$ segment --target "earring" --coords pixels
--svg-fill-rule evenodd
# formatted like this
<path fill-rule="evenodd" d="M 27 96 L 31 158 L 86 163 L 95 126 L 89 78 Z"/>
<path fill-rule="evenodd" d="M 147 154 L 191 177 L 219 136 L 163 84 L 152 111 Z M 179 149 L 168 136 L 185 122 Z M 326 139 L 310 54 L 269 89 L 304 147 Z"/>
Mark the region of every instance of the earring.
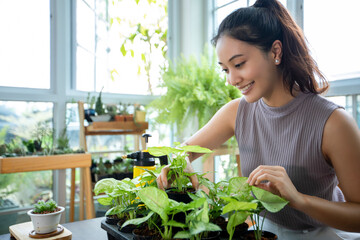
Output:
<path fill-rule="evenodd" d="M 279 63 L 279 59 L 275 59 L 275 63 L 278 64 Z"/>

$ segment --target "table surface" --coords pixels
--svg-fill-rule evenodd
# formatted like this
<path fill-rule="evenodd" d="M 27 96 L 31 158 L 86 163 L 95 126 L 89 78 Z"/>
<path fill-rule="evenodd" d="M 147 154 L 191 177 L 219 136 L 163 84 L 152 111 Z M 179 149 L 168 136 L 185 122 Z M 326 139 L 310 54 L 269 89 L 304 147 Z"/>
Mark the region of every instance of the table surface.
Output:
<path fill-rule="evenodd" d="M 96 218 L 88 220 L 74 222 L 61 224 L 62 225 L 72 232 L 72 240 L 108 240 L 107 233 L 105 230 L 101 228 L 101 221 L 105 218 L 103 217 L 99 218 Z M 10 238 L 10 234 L 3 234 L 5 235 L 0 235 L 0 240 L 9 240 Z"/>

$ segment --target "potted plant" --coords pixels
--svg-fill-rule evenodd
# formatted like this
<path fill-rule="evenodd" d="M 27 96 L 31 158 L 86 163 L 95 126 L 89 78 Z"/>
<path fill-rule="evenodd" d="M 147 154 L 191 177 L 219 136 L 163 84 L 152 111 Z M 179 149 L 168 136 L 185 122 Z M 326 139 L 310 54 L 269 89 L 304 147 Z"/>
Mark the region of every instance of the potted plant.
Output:
<path fill-rule="evenodd" d="M 90 92 L 89 91 L 87 97 L 86 101 L 87 105 L 88 103 L 88 108 L 84 110 L 85 119 L 89 122 L 92 122 L 92 120 L 90 116 L 95 116 L 96 112 L 94 108 L 95 103 L 96 99 L 96 97 L 94 96 L 90 97 Z"/>
<path fill-rule="evenodd" d="M 44 234 L 56 231 L 59 223 L 60 221 L 61 213 L 65 211 L 65 207 L 57 206 L 56 202 L 52 200 L 50 200 L 46 202 L 42 200 L 40 200 L 34 205 L 34 209 L 28 211 L 27 213 L 30 217 L 34 227 L 35 232 L 38 234 Z"/>
<path fill-rule="evenodd" d="M 221 198 L 229 195 L 228 192 L 229 181 L 222 181 L 215 183 L 204 177 L 203 177 L 206 174 L 197 175 L 201 186 L 205 187 L 206 191 L 199 190 L 196 195 L 190 194 L 192 199 L 196 199 L 205 195 L 206 198 L 209 205 L 209 217 L 211 222 L 219 226 L 222 230 L 220 235 L 221 237 L 229 239 L 229 233 L 227 232 L 227 228 L 228 220 L 222 215 L 222 211 L 227 202 Z M 240 235 L 248 230 L 249 225 L 245 222 L 244 222 L 236 226 L 235 225 L 234 234 Z"/>
<path fill-rule="evenodd" d="M 180 146 L 178 142 L 177 145 L 176 147 L 149 147 L 148 150 L 151 155 L 159 157 L 162 156 L 167 155 L 170 166 L 170 170 L 168 175 L 168 179 L 175 179 L 170 188 L 167 192 L 169 195 L 169 197 L 175 200 L 184 202 L 186 203 L 191 201 L 191 199 L 187 194 L 188 191 L 193 192 L 195 191 L 191 185 L 188 177 L 196 173 L 187 173 L 184 171 L 186 167 L 187 163 L 186 158 L 188 156 L 188 152 L 201 153 L 209 153 L 213 152 L 209 149 L 198 146 L 189 146 L 191 145 L 184 146 Z"/>
<path fill-rule="evenodd" d="M 105 178 L 95 184 L 94 191 L 95 195 L 104 194 L 103 197 L 98 198 L 98 202 L 102 205 L 111 207 L 106 213 L 107 223 L 112 224 L 117 224 L 120 229 L 124 222 L 128 220 L 135 219 L 139 213 L 139 207 L 140 201 L 137 197 L 137 192 L 139 189 L 132 180 L 127 178 L 120 181 L 112 178 Z"/>
<path fill-rule="evenodd" d="M 156 112 L 157 116 L 154 119 L 157 124 L 175 124 L 177 131 L 179 137 L 184 129 L 188 129 L 189 119 L 194 119 L 199 124 L 195 128 L 191 129 L 194 133 L 208 122 L 215 113 L 224 105 L 228 102 L 241 96 L 240 91 L 234 87 L 226 83 L 225 76 L 220 72 L 215 53 L 211 59 L 208 54 L 201 55 L 201 62 L 194 56 L 187 58 L 183 57 L 174 63 L 170 63 L 164 71 L 162 75 L 162 82 L 160 86 L 164 89 L 165 94 L 151 102 L 147 107 L 147 111 Z M 206 49 L 205 53 L 209 52 Z"/>
<path fill-rule="evenodd" d="M 194 207 L 190 209 L 190 212 L 185 212 L 186 218 L 185 224 L 186 226 L 185 230 L 179 232 L 175 234 L 174 238 L 185 238 L 193 240 L 208 239 L 219 239 L 221 228 L 217 225 L 211 222 L 210 212 L 209 209 L 209 205 L 204 192 L 199 192 L 200 198 L 195 198 L 194 202 L 202 203 L 200 206 Z M 192 205 L 197 205 L 196 203 Z"/>
<path fill-rule="evenodd" d="M 138 123 L 139 122 L 145 122 L 146 116 L 146 112 L 144 106 L 139 104 L 134 104 L 134 122 Z"/>
<path fill-rule="evenodd" d="M 97 116 L 91 116 L 92 121 L 97 122 L 101 121 L 105 122 L 110 120 L 111 118 L 112 117 L 108 114 L 105 114 L 105 110 L 104 105 L 102 101 L 102 93 L 103 87 L 100 92 L 98 97 L 97 98 L 95 106 L 95 109 Z"/>
<path fill-rule="evenodd" d="M 223 208 L 222 214 L 230 213 L 230 215 L 227 227 L 230 236 L 230 240 L 232 239 L 235 227 L 245 221 L 249 216 L 251 219 L 254 227 L 254 231 L 248 231 L 245 235 L 253 235 L 244 239 L 253 239 L 257 240 L 266 239 L 270 240 L 277 239 L 276 235 L 262 230 L 263 222 L 266 216 L 266 211 L 274 213 L 279 211 L 287 205 L 288 201 L 280 197 L 260 188 L 254 186 L 250 186 L 247 182 L 247 177 L 235 177 L 229 180 L 228 192 L 228 196 L 220 197 L 228 202 Z M 264 211 L 263 221 L 260 221 L 260 213 Z M 270 237 L 264 237 L 265 234 Z"/>
<path fill-rule="evenodd" d="M 123 159 L 120 157 L 119 157 L 114 160 L 113 168 L 114 170 L 115 179 L 120 180 L 125 178 L 129 178 L 132 179 L 133 177 L 133 161 L 128 159 Z"/>

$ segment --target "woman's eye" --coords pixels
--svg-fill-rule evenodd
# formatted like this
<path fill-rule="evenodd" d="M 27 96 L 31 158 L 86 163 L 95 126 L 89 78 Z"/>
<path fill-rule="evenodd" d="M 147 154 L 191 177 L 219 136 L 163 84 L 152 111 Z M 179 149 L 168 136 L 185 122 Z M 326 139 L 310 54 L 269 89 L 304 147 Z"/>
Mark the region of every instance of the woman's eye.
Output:
<path fill-rule="evenodd" d="M 237 64 L 236 63 L 235 68 L 239 68 L 246 62 L 242 62 L 242 63 Z"/>
<path fill-rule="evenodd" d="M 228 71 L 228 69 L 222 69 L 223 72 L 227 73 Z"/>

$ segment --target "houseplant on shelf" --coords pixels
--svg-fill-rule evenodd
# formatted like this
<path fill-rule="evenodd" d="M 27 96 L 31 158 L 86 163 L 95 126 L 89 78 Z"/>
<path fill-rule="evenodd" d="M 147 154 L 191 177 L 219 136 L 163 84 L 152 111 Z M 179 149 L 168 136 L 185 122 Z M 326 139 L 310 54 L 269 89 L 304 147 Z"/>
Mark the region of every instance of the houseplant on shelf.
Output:
<path fill-rule="evenodd" d="M 97 115 L 95 116 L 91 116 L 89 117 L 93 120 L 91 121 L 97 122 L 101 121 L 105 122 L 110 120 L 111 118 L 111 116 L 110 115 L 105 113 L 105 110 L 104 105 L 102 101 L 102 93 L 103 87 L 100 92 L 98 97 L 97 98 L 95 106 L 95 110 Z"/>
<path fill-rule="evenodd" d="M 34 227 L 34 231 L 38 234 L 44 234 L 53 232 L 57 230 L 59 222 L 60 222 L 61 213 L 65 211 L 65 207 L 57 206 L 56 202 L 52 200 L 50 200 L 46 202 L 42 200 L 40 200 L 34 205 L 34 209 L 28 211 L 27 213 L 30 217 Z"/>

